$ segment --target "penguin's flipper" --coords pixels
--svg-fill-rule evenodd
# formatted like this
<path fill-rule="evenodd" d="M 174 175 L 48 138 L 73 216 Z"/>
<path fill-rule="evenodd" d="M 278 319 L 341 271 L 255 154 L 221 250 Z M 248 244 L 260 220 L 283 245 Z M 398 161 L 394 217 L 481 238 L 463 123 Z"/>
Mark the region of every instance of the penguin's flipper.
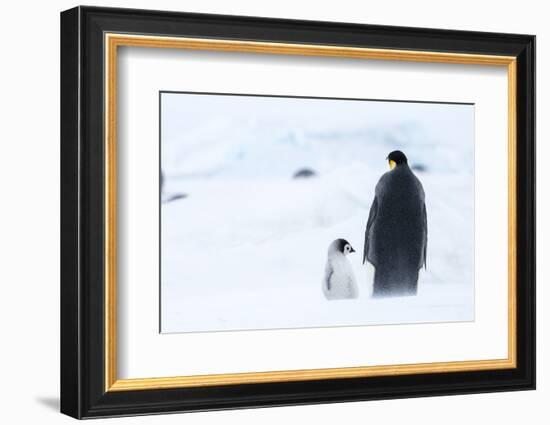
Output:
<path fill-rule="evenodd" d="M 421 266 L 423 265 L 425 269 L 427 268 L 426 264 L 427 258 L 427 249 L 428 233 L 427 216 L 426 207 L 424 203 L 423 208 L 423 233 L 424 241 L 423 260 Z"/>
<path fill-rule="evenodd" d="M 378 203 L 376 195 L 371 206 L 367 223 L 365 233 L 364 249 L 363 256 L 363 265 L 367 260 L 369 245 L 369 233 L 377 214 Z"/>
<path fill-rule="evenodd" d="M 332 276 L 334 271 L 330 262 L 327 262 L 325 268 L 325 282 L 327 291 L 330 291 L 331 289 L 331 284 L 330 280 Z"/>

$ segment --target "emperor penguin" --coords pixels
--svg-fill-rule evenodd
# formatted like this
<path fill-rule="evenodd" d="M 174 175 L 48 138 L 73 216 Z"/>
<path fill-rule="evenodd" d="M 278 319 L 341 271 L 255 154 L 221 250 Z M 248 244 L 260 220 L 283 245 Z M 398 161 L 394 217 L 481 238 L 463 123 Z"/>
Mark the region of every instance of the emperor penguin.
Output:
<path fill-rule="evenodd" d="M 354 273 L 351 264 L 345 256 L 356 251 L 346 239 L 335 239 L 329 246 L 327 256 L 327 260 L 325 268 L 325 274 L 322 283 L 323 293 L 328 300 L 343 299 L 354 299 L 358 297 L 358 288 Z"/>
<path fill-rule="evenodd" d="M 372 297 L 391 296 L 416 295 L 417 290 L 419 270 L 426 265 L 427 235 L 428 228 L 424 189 L 421 183 L 409 167 L 407 158 L 403 152 L 397 150 L 390 153 L 387 158 L 390 170 L 381 176 L 377 184 L 366 227 L 363 257 L 363 265 L 367 261 L 375 267 Z"/>

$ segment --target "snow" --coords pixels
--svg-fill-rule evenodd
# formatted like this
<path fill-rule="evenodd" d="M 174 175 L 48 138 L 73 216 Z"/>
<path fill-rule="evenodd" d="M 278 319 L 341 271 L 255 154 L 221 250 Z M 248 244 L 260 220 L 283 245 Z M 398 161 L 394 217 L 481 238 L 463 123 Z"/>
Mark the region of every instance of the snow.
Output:
<path fill-rule="evenodd" d="M 161 332 L 190 332 L 418 323 L 474 320 L 474 172 L 474 105 L 275 98 L 240 96 L 222 96 L 164 93 L 162 97 L 161 160 L 165 177 L 164 198 L 183 192 L 187 198 L 161 203 Z M 420 272 L 418 295 L 414 297 L 370 298 L 372 271 L 361 264 L 365 227 L 375 186 L 380 176 L 388 170 L 386 155 L 396 148 L 407 153 L 411 165 L 423 165 L 427 170 L 415 172 L 425 188 L 428 219 L 428 244 L 427 269 Z M 354 300 L 325 300 L 321 286 L 328 246 L 336 238 L 346 238 L 358 252 L 349 255 L 359 286 L 359 298 Z M 297 170 L 304 168 L 313 169 L 318 175 L 309 178 L 291 179 Z"/>

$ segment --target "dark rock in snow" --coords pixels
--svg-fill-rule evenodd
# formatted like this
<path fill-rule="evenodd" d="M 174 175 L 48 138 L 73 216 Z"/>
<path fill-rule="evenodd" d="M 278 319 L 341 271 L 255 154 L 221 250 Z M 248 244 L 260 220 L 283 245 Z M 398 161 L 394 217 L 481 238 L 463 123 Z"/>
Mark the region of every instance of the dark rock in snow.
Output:
<path fill-rule="evenodd" d="M 427 167 L 425 165 L 421 164 L 413 164 L 410 168 L 415 171 L 421 172 L 425 172 L 427 171 Z"/>
<path fill-rule="evenodd" d="M 182 199 L 184 199 L 188 197 L 188 194 L 184 193 L 179 193 L 171 195 L 170 196 L 166 198 L 163 202 L 166 203 L 177 200 Z"/>
<path fill-rule="evenodd" d="M 295 172 L 293 176 L 293 179 L 302 178 L 309 178 L 317 176 L 317 174 L 314 170 L 307 168 L 302 168 Z"/>

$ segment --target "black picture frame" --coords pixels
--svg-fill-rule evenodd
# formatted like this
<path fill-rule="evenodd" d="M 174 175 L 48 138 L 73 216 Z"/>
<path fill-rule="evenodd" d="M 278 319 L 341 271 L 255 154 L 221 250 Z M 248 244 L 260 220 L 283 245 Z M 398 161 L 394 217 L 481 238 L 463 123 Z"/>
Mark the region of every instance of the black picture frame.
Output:
<path fill-rule="evenodd" d="M 61 412 L 76 418 L 82 418 L 306 404 L 535 389 L 535 36 L 526 35 L 443 30 L 230 16 L 89 7 L 77 7 L 61 13 Z M 514 56 L 517 61 L 517 243 L 517 367 L 512 369 L 320 380 L 112 392 L 105 391 L 104 254 L 105 205 L 104 122 L 104 36 L 106 32 L 145 34 L 322 45 Z"/>

